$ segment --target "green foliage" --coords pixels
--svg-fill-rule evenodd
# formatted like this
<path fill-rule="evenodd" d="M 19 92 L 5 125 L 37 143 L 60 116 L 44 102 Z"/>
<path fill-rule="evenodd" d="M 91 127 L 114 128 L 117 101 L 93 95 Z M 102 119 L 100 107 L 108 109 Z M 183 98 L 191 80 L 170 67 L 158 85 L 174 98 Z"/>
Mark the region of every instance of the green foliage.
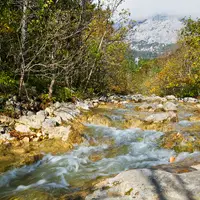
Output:
<path fill-rule="evenodd" d="M 46 105 L 50 103 L 51 102 L 55 102 L 56 98 L 55 97 L 51 97 L 51 99 L 48 94 L 41 94 L 40 97 L 39 97 L 43 105 Z"/>
<path fill-rule="evenodd" d="M 17 81 L 13 78 L 11 77 L 13 76 L 9 75 L 10 74 L 4 71 L 1 71 L 0 74 L 0 93 L 5 94 L 8 92 L 14 92 L 16 89 Z"/>
<path fill-rule="evenodd" d="M 74 92 L 70 89 L 66 87 L 61 87 L 57 89 L 56 92 L 55 97 L 56 95 L 56 100 L 57 100 L 61 102 L 63 102 L 67 101 L 73 97 Z"/>
<path fill-rule="evenodd" d="M 180 97 L 189 96 L 196 97 L 200 95 L 200 44 L 199 46 L 200 38 L 200 21 L 199 19 L 195 21 L 189 19 L 185 21 L 185 28 L 182 30 L 180 39 L 178 43 L 178 49 L 170 54 L 151 60 L 141 60 L 138 65 L 138 68 L 134 72 L 134 83 L 135 91 L 139 93 L 164 95 L 173 94 Z"/>
<path fill-rule="evenodd" d="M 49 0 L 38 0 L 28 1 L 27 11 L 23 13 L 23 7 L 26 1 L 4 0 L 0 4 L 0 65 L 2 69 L 0 73 L 0 93 L 10 94 L 18 94 L 19 83 L 21 83 L 22 93 L 19 88 L 19 94 L 25 97 L 31 97 L 40 96 L 44 106 L 55 99 L 50 99 L 47 94 L 55 96 L 58 101 L 66 101 L 74 96 L 82 96 L 86 97 L 101 93 L 112 92 L 124 93 L 131 90 L 132 71 L 134 71 L 133 63 L 130 53 L 128 58 L 129 45 L 127 38 L 129 27 L 129 13 L 125 10 L 119 15 L 120 27 L 115 30 L 113 19 L 114 11 L 120 3 L 120 0 L 115 0 L 109 3 L 109 8 L 105 8 L 101 3 L 98 7 L 93 1 L 69 0 L 61 0 L 57 1 Z"/>

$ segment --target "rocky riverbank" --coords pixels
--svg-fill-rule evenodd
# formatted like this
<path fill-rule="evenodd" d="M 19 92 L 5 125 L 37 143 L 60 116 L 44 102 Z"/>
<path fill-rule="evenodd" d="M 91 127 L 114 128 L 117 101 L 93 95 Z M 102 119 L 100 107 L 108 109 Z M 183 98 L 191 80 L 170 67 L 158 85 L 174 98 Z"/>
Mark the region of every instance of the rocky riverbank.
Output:
<path fill-rule="evenodd" d="M 154 96 L 151 97 L 135 96 L 130 100 L 136 103 L 133 108 L 134 114 L 132 115 L 128 115 L 124 114 L 121 120 L 125 120 L 120 127 L 133 128 L 140 128 L 144 130 L 154 130 L 161 131 L 165 133 L 160 140 L 160 146 L 166 149 L 173 149 L 180 156 L 170 158 L 169 162 L 173 162 L 166 165 L 157 166 L 150 169 L 136 169 L 122 172 L 113 178 L 109 178 L 99 183 L 93 188 L 94 192 L 86 197 L 83 197 L 88 200 L 93 199 L 116 199 L 121 200 L 136 199 L 140 200 L 145 199 L 154 200 L 152 199 L 179 200 L 187 200 L 191 199 L 198 200 L 200 197 L 199 182 L 200 184 L 200 158 L 199 153 L 194 153 L 191 157 L 185 152 L 193 152 L 200 151 L 200 105 L 198 99 L 190 98 L 178 99 L 173 96 L 168 96 L 163 98 Z"/>
<path fill-rule="evenodd" d="M 29 112 L 17 119 L 10 118 L 5 116 L 0 116 L 1 126 L 1 133 L 0 138 L 1 144 L 0 171 L 2 172 L 38 161 L 45 155 L 40 164 L 43 171 L 50 170 L 54 182 L 58 173 L 61 180 L 62 187 L 68 187 L 68 180 L 75 187 L 83 187 L 80 192 L 76 190 L 63 196 L 64 199 L 73 199 L 80 198 L 85 199 L 87 194 L 91 193 L 92 185 L 100 180 L 93 177 L 94 175 L 90 170 L 95 172 L 98 177 L 103 175 L 108 176 L 121 172 L 116 178 L 117 182 L 119 176 L 122 181 L 118 184 L 110 185 L 109 179 L 95 186 L 96 191 L 87 198 L 108 199 L 117 198 L 122 199 L 141 198 L 148 199 L 144 195 L 155 195 L 156 198 L 155 186 L 149 186 L 146 180 L 151 179 L 153 173 L 156 172 L 156 179 L 160 179 L 167 180 L 163 184 L 173 181 L 174 174 L 183 181 L 187 181 L 181 174 L 188 172 L 198 174 L 196 168 L 191 166 L 199 163 L 199 153 L 194 153 L 200 150 L 200 107 L 199 100 L 192 98 L 177 99 L 173 96 L 160 97 L 156 96 L 147 97 L 140 95 L 116 96 L 104 97 L 96 99 L 81 101 L 74 103 L 56 103 L 49 106 L 44 110 L 37 112 Z M 129 171 L 136 179 L 126 180 L 126 174 L 129 172 L 122 172 L 128 169 L 148 167 L 156 166 L 153 168 L 141 170 L 137 169 Z M 40 184 L 40 175 L 38 181 L 28 180 L 31 182 L 30 187 Z M 143 184 L 150 188 L 147 193 L 142 194 Z M 191 155 L 196 156 L 188 162 L 182 160 Z M 145 178 L 143 182 L 138 182 L 138 174 L 144 174 L 140 176 Z M 25 175 L 30 166 L 20 169 Z M 88 180 L 81 180 L 81 176 L 85 176 L 86 172 Z M 170 189 L 166 194 L 167 198 L 172 194 Z M 38 199 L 44 198 L 38 190 Z M 126 188 L 122 183 L 126 183 L 132 187 Z M 48 186 L 48 176 L 45 182 Z M 164 163 L 169 163 L 166 165 L 158 166 Z M 165 177 L 171 177 L 170 181 Z M 162 184 L 163 190 L 167 190 Z M 22 188 L 18 184 L 17 189 Z M 179 194 L 178 199 L 183 198 Z M 46 162 L 48 163 L 48 167 L 46 168 Z M 81 181 L 76 182 L 76 178 Z M 115 193 L 116 190 L 121 192 Z"/>
<path fill-rule="evenodd" d="M 200 178 L 200 165 L 195 165 L 197 166 L 193 166 L 193 172 L 177 174 L 157 169 L 158 170 L 146 169 L 138 169 L 126 171 L 119 174 L 116 177 L 107 179 L 104 181 L 96 185 L 95 191 L 84 199 L 88 200 L 96 199 L 103 200 L 127 200 L 131 199 L 144 200 L 142 199 L 151 200 L 163 199 L 168 200 L 188 200 L 192 199 L 194 200 L 198 200 L 200 196 L 200 190 L 199 186 Z"/>
<path fill-rule="evenodd" d="M 78 102 L 76 104 L 70 103 L 61 103 L 57 102 L 48 107 L 44 110 L 35 113 L 31 111 L 26 112 L 26 114 L 17 119 L 11 118 L 0 114 L 0 172 L 3 172 L 14 167 L 20 167 L 24 165 L 31 164 L 37 161 L 42 158 L 44 154 L 50 153 L 52 154 L 63 153 L 73 148 L 73 144 L 80 144 L 83 139 L 82 131 L 84 128 L 84 126 L 79 119 L 84 115 L 84 112 L 88 112 L 91 107 L 97 106 L 95 101 L 90 100 L 92 101 Z"/>

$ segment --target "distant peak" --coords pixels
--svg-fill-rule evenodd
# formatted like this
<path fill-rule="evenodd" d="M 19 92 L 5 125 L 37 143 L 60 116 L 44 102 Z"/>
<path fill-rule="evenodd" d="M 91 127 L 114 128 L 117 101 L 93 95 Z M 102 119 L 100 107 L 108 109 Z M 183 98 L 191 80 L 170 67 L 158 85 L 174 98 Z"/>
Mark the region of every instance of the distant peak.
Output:
<path fill-rule="evenodd" d="M 171 16 L 162 14 L 159 14 L 152 16 L 151 19 L 157 21 L 163 21 L 169 19 L 171 17 L 173 16 Z"/>
<path fill-rule="evenodd" d="M 132 46 L 133 50 L 138 53 L 136 55 L 140 57 L 140 52 L 149 54 L 149 52 L 153 53 L 153 55 L 157 55 L 162 54 L 165 50 L 165 49 L 169 47 L 170 48 L 177 42 L 178 38 L 178 34 L 180 30 L 184 25 L 179 16 L 163 14 L 158 14 L 147 18 L 146 20 L 142 20 L 138 21 L 134 24 L 133 33 L 131 37 L 132 41 Z"/>

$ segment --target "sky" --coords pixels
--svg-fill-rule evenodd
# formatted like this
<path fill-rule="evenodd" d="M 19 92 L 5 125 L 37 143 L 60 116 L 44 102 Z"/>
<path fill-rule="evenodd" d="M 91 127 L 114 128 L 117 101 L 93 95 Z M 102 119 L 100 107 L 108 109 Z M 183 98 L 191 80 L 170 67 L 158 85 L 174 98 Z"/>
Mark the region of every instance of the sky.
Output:
<path fill-rule="evenodd" d="M 190 17 L 195 18 L 200 17 L 200 0 L 125 0 L 125 1 L 121 6 L 121 8 L 129 9 L 131 15 L 134 20 L 141 20 L 146 18 L 146 17 L 158 14 L 165 14 L 174 15 L 182 17 L 187 17 L 192 16 Z"/>

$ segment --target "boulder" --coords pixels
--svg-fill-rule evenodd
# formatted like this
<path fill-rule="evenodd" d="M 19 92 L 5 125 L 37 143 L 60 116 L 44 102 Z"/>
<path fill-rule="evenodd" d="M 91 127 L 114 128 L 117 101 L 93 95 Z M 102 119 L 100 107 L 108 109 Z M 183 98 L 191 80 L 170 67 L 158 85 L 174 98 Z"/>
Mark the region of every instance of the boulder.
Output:
<path fill-rule="evenodd" d="M 54 107 L 57 109 L 61 107 L 61 103 L 60 102 L 56 102 L 55 104 L 54 102 Z"/>
<path fill-rule="evenodd" d="M 4 133 L 6 134 L 1 134 L 0 136 L 0 140 L 4 140 L 3 141 L 7 140 L 11 140 L 15 139 L 11 137 L 9 133 Z"/>
<path fill-rule="evenodd" d="M 89 106 L 88 103 L 82 102 L 77 102 L 76 107 L 80 109 L 87 110 L 89 110 Z"/>
<path fill-rule="evenodd" d="M 15 120 L 12 118 L 2 115 L 0 115 L 0 123 L 5 124 L 9 124 L 7 125 L 13 124 Z"/>
<path fill-rule="evenodd" d="M 35 115 L 35 113 L 31 111 L 28 111 L 26 115 L 29 116 Z"/>
<path fill-rule="evenodd" d="M 186 97 L 182 100 L 185 102 L 190 103 L 198 103 L 198 99 L 190 97 Z"/>
<path fill-rule="evenodd" d="M 48 116 L 53 116 L 54 114 L 55 108 L 53 107 L 47 107 L 45 110 L 45 115 Z"/>
<path fill-rule="evenodd" d="M 49 119 L 45 119 L 45 120 L 42 124 L 42 128 L 44 128 L 55 127 L 57 124 L 57 122 L 51 118 Z"/>
<path fill-rule="evenodd" d="M 44 115 L 33 115 L 31 116 L 23 116 L 16 122 L 19 124 L 20 124 L 24 125 L 30 129 L 32 128 L 35 129 L 40 129 L 42 126 L 43 121 L 44 123 L 45 117 Z"/>
<path fill-rule="evenodd" d="M 57 139 L 62 139 L 63 141 L 67 141 L 69 137 L 69 135 L 71 131 L 71 126 L 63 127 L 65 126 L 61 126 L 57 127 L 50 127 L 43 129 L 42 128 L 42 133 L 49 136 L 50 139 L 54 138 Z"/>
<path fill-rule="evenodd" d="M 171 111 L 172 112 L 163 113 L 159 113 L 153 114 L 145 118 L 144 121 L 148 123 L 161 123 L 167 121 L 177 121 L 177 114 Z"/>
<path fill-rule="evenodd" d="M 138 110 L 143 111 L 147 111 L 156 112 L 163 111 L 163 105 L 161 104 L 159 104 L 155 102 L 156 103 L 151 103 L 151 104 L 144 102 L 146 103 L 144 103 L 140 106 L 135 108 Z"/>
<path fill-rule="evenodd" d="M 101 96 L 99 99 L 100 102 L 107 102 L 108 98 L 105 96 Z"/>
<path fill-rule="evenodd" d="M 35 114 L 37 115 L 41 115 L 45 117 L 46 117 L 45 111 L 43 110 L 39 111 Z"/>
<path fill-rule="evenodd" d="M 55 117 L 47 118 L 50 119 L 56 122 L 56 125 L 60 125 L 62 122 L 62 121 L 61 117 L 57 116 Z"/>
<path fill-rule="evenodd" d="M 165 97 L 166 99 L 170 101 L 170 100 L 174 100 L 174 101 L 178 99 L 173 95 L 169 95 Z"/>
<path fill-rule="evenodd" d="M 62 120 L 67 122 L 68 121 L 74 118 L 75 115 L 74 114 L 72 111 L 66 111 L 68 112 L 60 110 L 59 111 L 55 111 L 54 113 L 56 117 L 60 117 Z"/>
<path fill-rule="evenodd" d="M 31 132 L 30 128 L 26 125 L 16 123 L 15 126 L 15 130 L 18 132 L 24 133 L 28 133 Z"/>
<path fill-rule="evenodd" d="M 157 96 L 152 96 L 150 97 L 146 97 L 144 100 L 148 102 L 155 102 L 162 103 L 168 101 L 166 100 L 168 99 Z"/>
<path fill-rule="evenodd" d="M 199 185 L 200 177 L 200 171 L 194 171 L 189 173 L 181 174 L 173 174 L 169 172 L 160 170 L 140 169 L 134 169 L 136 170 L 131 170 L 123 172 L 116 176 L 117 177 L 107 179 L 100 183 L 96 185 L 95 191 L 91 194 L 86 197 L 86 200 L 98 199 L 105 200 L 127 200 L 131 199 L 144 200 L 154 200 L 159 199 L 172 200 L 178 200 L 199 199 L 200 189 Z"/>
<path fill-rule="evenodd" d="M 152 105 L 145 102 L 146 103 L 144 103 L 140 106 L 135 108 L 138 110 L 143 111 L 148 111 L 151 107 L 152 109 Z"/>
<path fill-rule="evenodd" d="M 144 97 L 140 94 L 136 94 L 138 95 L 133 95 L 129 98 L 136 103 L 142 102 L 144 99 Z"/>
<path fill-rule="evenodd" d="M 174 103 L 170 102 L 166 102 L 163 106 L 164 111 L 177 111 L 177 107 Z"/>

